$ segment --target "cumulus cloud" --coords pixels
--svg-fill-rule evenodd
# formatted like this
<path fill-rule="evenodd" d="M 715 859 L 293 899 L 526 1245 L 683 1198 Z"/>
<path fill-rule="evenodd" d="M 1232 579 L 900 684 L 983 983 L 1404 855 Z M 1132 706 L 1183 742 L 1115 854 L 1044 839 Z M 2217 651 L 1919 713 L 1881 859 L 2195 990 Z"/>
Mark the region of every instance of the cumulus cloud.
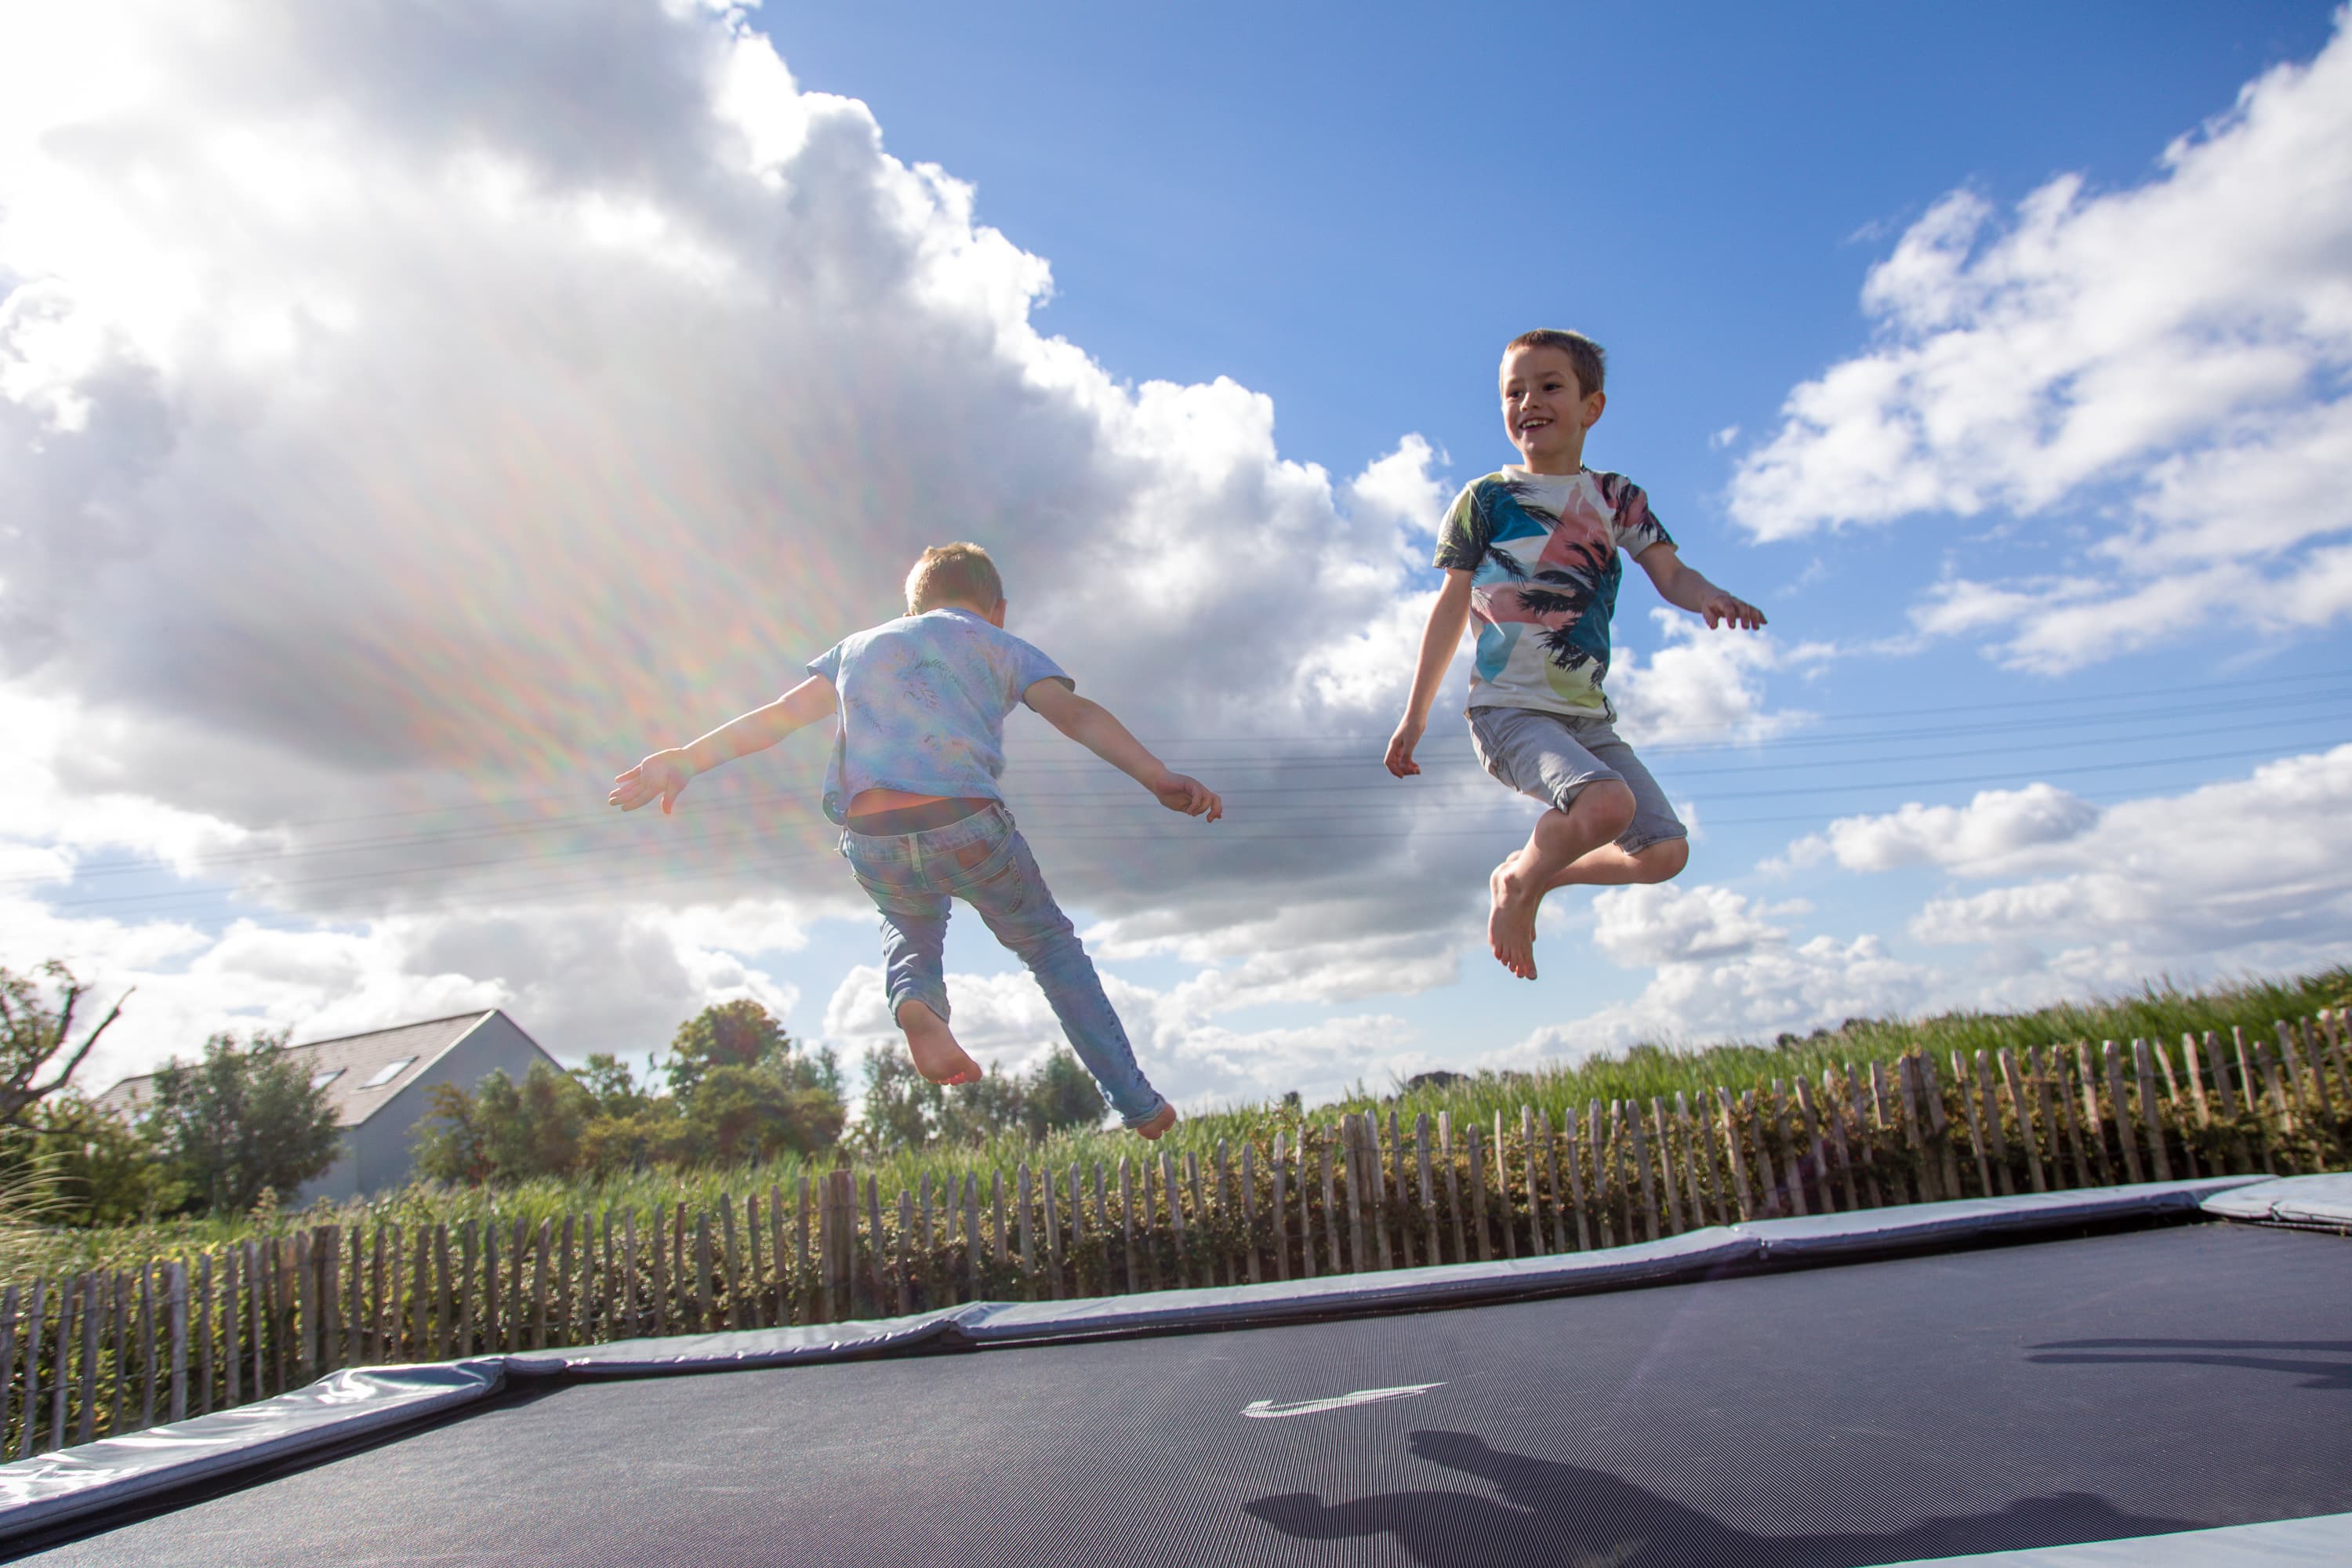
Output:
<path fill-rule="evenodd" d="M 1696 960 L 1734 958 L 1785 938 L 1786 931 L 1768 918 L 1771 912 L 1728 889 L 1703 884 L 1683 888 L 1663 884 L 1610 889 L 1594 899 L 1594 940 L 1605 954 L 1622 966 L 1636 968 Z"/>
<path fill-rule="evenodd" d="M 2067 792 L 2042 782 L 2017 790 L 1980 790 L 1966 806 L 1927 806 L 1913 802 L 1890 814 L 1837 818 L 1821 834 L 1806 836 L 1790 846 L 1785 858 L 1791 866 L 1810 866 L 1830 859 L 1847 870 L 1881 871 L 1906 866 L 1938 865 L 1979 874 L 1997 874 L 2089 832 L 2101 819 L 2097 807 Z"/>
<path fill-rule="evenodd" d="M 310 7 L 262 5 L 214 14 L 161 5 L 7 53 L 12 112 L 0 180 L 0 507 L 18 528 L 0 613 L 0 653 L 23 682 L 69 695 L 112 727 L 78 739 L 77 775 L 314 850 L 361 837 L 298 826 L 331 797 L 350 815 L 440 806 L 439 835 L 498 828 L 512 856 L 425 852 L 415 833 L 379 832 L 307 875 L 251 861 L 229 879 L 281 906 L 348 913 L 510 887 L 517 858 L 650 872 L 690 861 L 729 890 L 831 879 L 806 791 L 823 748 L 814 741 L 702 787 L 675 826 L 597 819 L 602 780 L 642 752 L 764 699 L 841 633 L 893 613 L 906 560 L 940 537 L 982 537 L 1005 565 L 1016 624 L 1144 730 L 1181 736 L 1363 729 L 1388 683 L 1406 533 L 1432 511 L 1428 446 L 1412 437 L 1347 485 L 1276 453 L 1270 400 L 1232 383 L 1124 386 L 1030 321 L 1051 285 L 1047 265 L 976 220 L 971 186 L 890 156 L 863 104 L 800 90 L 767 40 L 731 16 L 644 4 L 548 16 L 520 4 L 332 20 Z M 1125 883 L 1100 852 L 1067 866 L 1073 891 L 1116 903 Z M 1310 666 L 1309 656 L 1359 640 L 1383 668 L 1369 684 Z M 583 119 L 577 61 L 626 61 Z M 1146 843 L 1121 858 L 1156 859 L 1160 886 L 1190 862 Z M 33 93 L 34 59 L 65 86 Z"/>
<path fill-rule="evenodd" d="M 1988 582 L 1954 575 L 1916 612 L 1922 633 L 1983 636 L 2005 663 L 2050 673 L 2191 634 L 2237 606 L 2273 633 L 2332 624 L 2352 609 L 2340 538 L 2352 523 L 2340 477 L 2352 454 L 2352 26 L 2340 17 L 2336 36 L 2310 64 L 2281 66 L 2245 86 L 2233 109 L 2165 149 L 2156 175 L 2131 187 L 2099 192 L 2074 174 L 2051 181 L 2002 217 L 1985 195 L 1963 189 L 1937 201 L 1869 274 L 1862 296 L 1880 342 L 1790 393 L 1778 432 L 1743 457 L 1729 491 L 1732 516 L 1757 538 L 1776 540 L 1919 513 L 2117 516 L 2066 572 Z"/>
<path fill-rule="evenodd" d="M 1492 1060 L 1497 1065 L 1523 1065 L 1529 1058 L 1575 1059 L 1642 1042 L 1684 1042 L 1730 1036 L 1750 1037 L 1835 1025 L 1847 1017 L 1906 1013 L 1922 1005 L 1946 984 L 1934 969 L 1894 956 L 1874 934 L 1844 940 L 1826 935 L 1798 939 L 1788 922 L 1811 911 L 1801 900 L 1769 906 L 1727 888 L 1700 884 L 1614 889 L 1595 899 L 1595 941 L 1613 963 L 1655 970 L 1639 995 L 1570 1023 L 1543 1027 Z"/>
<path fill-rule="evenodd" d="M 1913 943 L 1975 950 L 1960 963 L 1895 952 L 1882 935 L 1802 934 L 1806 902 L 1768 904 L 1730 889 L 1705 884 L 1613 889 L 1594 900 L 1593 942 L 1617 964 L 1655 971 L 1636 997 L 1545 1029 L 1487 1058 L 1493 1066 L 1523 1066 L 1530 1057 L 1576 1058 L 1643 1041 L 1683 1042 L 1833 1026 L 1849 1017 L 1898 1016 L 1963 1007 L 2009 1009 L 2137 986 L 2158 973 L 2192 982 L 2352 958 L 2352 746 L 2264 763 L 2242 779 L 2100 808 L 2046 784 L 1979 794 L 1965 807 L 1907 805 L 1891 814 L 1845 818 L 1791 845 L 1779 868 L 1825 866 L 1874 875 L 1927 867 L 1993 887 L 1928 897 L 1906 924 Z"/>
<path fill-rule="evenodd" d="M 2028 861 L 2039 874 L 1984 891 L 1932 899 L 1911 922 L 1911 934 L 1923 942 L 2004 948 L 2024 940 L 2045 952 L 2097 951 L 2128 955 L 2143 974 L 2174 965 L 2263 967 L 2291 952 L 2294 963 L 2352 952 L 2347 916 L 2352 916 L 2352 745 L 2263 764 L 2246 778 L 2112 806 L 2086 826 L 2037 848 L 1963 869 L 2013 876 Z"/>
<path fill-rule="evenodd" d="M 1816 664 L 1832 655 L 1824 645 L 1785 645 L 1770 635 L 1706 627 L 1703 621 L 1671 608 L 1654 608 L 1649 614 L 1662 644 L 1646 660 L 1629 648 L 1613 660 L 1609 683 L 1621 713 L 1620 732 L 1635 743 L 1718 742 L 1755 743 L 1807 725 L 1813 716 L 1800 708 L 1770 708 L 1764 679 L 1769 672 Z"/>

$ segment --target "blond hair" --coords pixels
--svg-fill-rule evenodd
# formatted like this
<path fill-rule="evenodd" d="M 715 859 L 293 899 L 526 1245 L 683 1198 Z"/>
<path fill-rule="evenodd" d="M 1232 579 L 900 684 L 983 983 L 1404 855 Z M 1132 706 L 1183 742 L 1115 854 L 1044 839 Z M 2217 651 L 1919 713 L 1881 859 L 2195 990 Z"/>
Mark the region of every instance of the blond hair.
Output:
<path fill-rule="evenodd" d="M 908 615 L 919 615 L 946 604 L 961 603 L 990 610 L 1003 601 L 1002 580 L 995 565 L 982 547 L 968 542 L 929 547 L 909 572 L 904 584 Z"/>
<path fill-rule="evenodd" d="M 1605 376 L 1605 351 L 1596 342 L 1580 333 L 1559 329 L 1536 329 L 1520 334 L 1505 346 L 1505 358 L 1520 348 L 1547 347 L 1559 350 L 1568 354 L 1582 396 L 1602 391 Z"/>

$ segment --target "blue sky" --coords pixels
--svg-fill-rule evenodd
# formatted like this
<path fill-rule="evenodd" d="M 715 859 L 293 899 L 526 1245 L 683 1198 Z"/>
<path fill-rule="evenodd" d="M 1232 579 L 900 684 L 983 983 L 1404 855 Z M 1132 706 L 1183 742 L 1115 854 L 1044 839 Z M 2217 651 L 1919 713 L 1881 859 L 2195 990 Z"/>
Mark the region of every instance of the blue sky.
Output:
<path fill-rule="evenodd" d="M 763 698 L 838 634 L 878 616 L 910 544 L 971 533 L 1008 561 L 1016 624 L 1237 805 L 1223 838 L 1185 839 L 1016 716 L 1009 786 L 1157 1073 L 1192 1101 L 1682 1039 L 2343 960 L 2352 887 L 2346 531 L 2351 215 L 2328 99 L 2347 47 L 2330 6 L 1601 7 L 1449 15 L 1364 7 L 769 6 L 732 18 L 614 3 L 553 22 L 520 5 L 335 34 L 264 9 L 132 68 L 68 20 L 20 40 L 0 122 L 0 490 L 31 523 L 0 591 L 11 722 L 27 741 L 0 903 L 11 965 L 56 953 L 142 991 L 107 1070 L 133 1069 L 230 1021 L 320 1034 L 496 1002 L 562 1056 L 649 1049 L 703 1000 L 749 993 L 852 1053 L 885 1041 L 869 934 L 802 807 L 817 741 L 705 785 L 669 827 L 585 822 L 610 771 Z M 1478 886 L 1528 812 L 1459 764 L 1417 795 L 1380 774 L 1444 499 L 1506 458 L 1491 384 L 1499 343 L 1534 323 L 1579 327 L 1611 349 L 1611 404 L 1587 459 L 1638 479 L 1690 560 L 1773 616 L 1751 646 L 1669 630 L 1631 573 L 1616 625 L 1625 724 L 1700 830 L 1691 870 L 1667 889 L 1553 900 L 1533 986 L 1503 976 L 1479 942 Z M 974 928 L 950 948 L 975 1045 L 1019 1061 L 1052 1038 L 1039 999 Z M 1458 668 L 1427 745 L 1461 763 Z M 234 52 L 242 96 L 203 78 L 209 47 Z"/>

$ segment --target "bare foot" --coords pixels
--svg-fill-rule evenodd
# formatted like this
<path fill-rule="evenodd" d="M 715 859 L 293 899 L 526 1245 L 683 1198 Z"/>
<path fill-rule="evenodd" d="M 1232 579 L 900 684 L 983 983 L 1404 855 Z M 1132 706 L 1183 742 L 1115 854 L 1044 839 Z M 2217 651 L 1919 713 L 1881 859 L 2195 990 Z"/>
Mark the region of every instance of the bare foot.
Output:
<path fill-rule="evenodd" d="M 950 1086 L 981 1081 L 982 1071 L 956 1041 L 947 1022 L 922 1002 L 910 1000 L 900 1005 L 897 1021 L 906 1036 L 911 1056 L 919 1074 L 931 1082 Z"/>
<path fill-rule="evenodd" d="M 1147 1140 L 1156 1141 L 1177 1123 L 1178 1114 L 1172 1104 L 1163 1104 L 1161 1110 L 1146 1122 L 1132 1129 Z"/>
<path fill-rule="evenodd" d="M 1536 931 L 1536 916 L 1543 890 L 1520 878 L 1515 873 L 1516 854 L 1498 864 L 1490 876 L 1491 906 L 1488 931 L 1491 951 L 1507 970 L 1520 978 L 1533 980 L 1537 973 L 1532 950 Z"/>

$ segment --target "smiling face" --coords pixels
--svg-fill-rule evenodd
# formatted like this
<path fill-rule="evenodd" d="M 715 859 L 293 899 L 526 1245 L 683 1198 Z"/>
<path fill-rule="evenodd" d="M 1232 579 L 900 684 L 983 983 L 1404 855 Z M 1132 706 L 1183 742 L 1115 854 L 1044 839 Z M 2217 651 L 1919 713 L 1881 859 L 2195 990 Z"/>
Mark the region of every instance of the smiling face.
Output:
<path fill-rule="evenodd" d="M 1606 402 L 1603 392 L 1582 393 L 1569 353 L 1549 345 L 1531 345 L 1511 349 L 1502 363 L 1500 377 L 1501 405 L 1508 437 L 1520 454 L 1523 466 L 1536 473 L 1571 474 L 1581 467 L 1585 434 L 1601 416 Z"/>

